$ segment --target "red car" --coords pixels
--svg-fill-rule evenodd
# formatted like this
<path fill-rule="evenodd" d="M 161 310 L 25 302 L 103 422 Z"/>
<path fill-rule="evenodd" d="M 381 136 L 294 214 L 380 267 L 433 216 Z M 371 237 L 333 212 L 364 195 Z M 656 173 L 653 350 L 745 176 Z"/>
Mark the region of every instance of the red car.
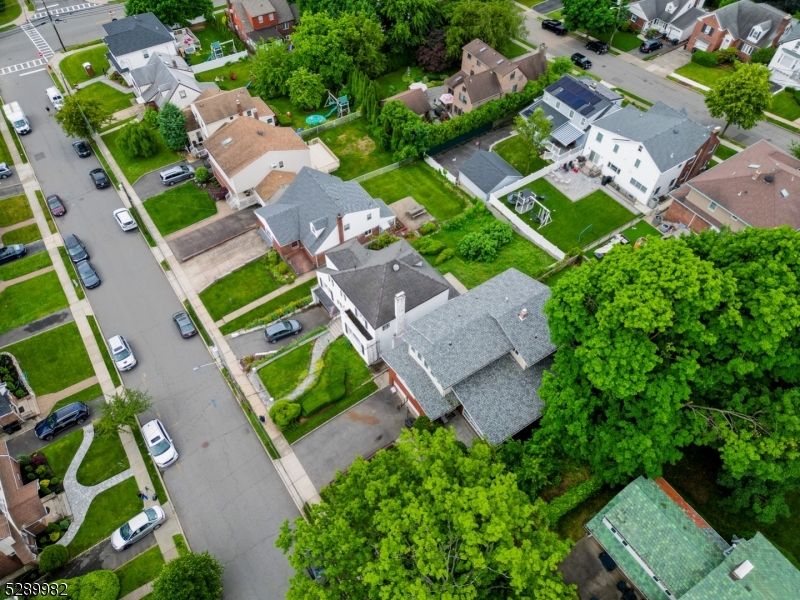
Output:
<path fill-rule="evenodd" d="M 62 216 L 66 214 L 67 210 L 63 202 L 58 195 L 52 195 L 47 198 L 47 204 L 49 209 L 51 213 L 54 217 L 58 217 Z"/>

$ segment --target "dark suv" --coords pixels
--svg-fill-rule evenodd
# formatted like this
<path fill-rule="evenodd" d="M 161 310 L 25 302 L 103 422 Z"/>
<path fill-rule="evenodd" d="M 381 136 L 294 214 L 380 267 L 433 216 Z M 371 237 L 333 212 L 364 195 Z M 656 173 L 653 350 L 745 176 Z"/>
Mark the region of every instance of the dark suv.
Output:
<path fill-rule="evenodd" d="M 297 320 L 287 320 L 285 321 L 280 321 L 268 326 L 265 330 L 265 338 L 267 342 L 274 343 L 283 338 L 292 335 L 297 335 L 302 330 L 302 326 Z"/>
<path fill-rule="evenodd" d="M 104 170 L 101 168 L 97 168 L 91 171 L 90 170 L 90 175 L 97 189 L 102 189 L 110 186 L 110 181 Z"/>
<path fill-rule="evenodd" d="M 586 44 L 586 49 L 600 55 L 607 53 L 609 50 L 609 44 L 599 41 L 593 41 Z"/>
<path fill-rule="evenodd" d="M 48 441 L 52 440 L 54 436 L 63 430 L 75 424 L 81 425 L 89 417 L 90 413 L 88 406 L 82 402 L 75 402 L 57 410 L 40 422 L 35 427 L 35 432 L 38 438 Z"/>
<path fill-rule="evenodd" d="M 662 48 L 664 44 L 659 40 L 646 40 L 639 46 L 639 51 L 643 53 L 649 53 Z"/>
<path fill-rule="evenodd" d="M 557 35 L 563 35 L 567 34 L 567 30 L 561 21 L 553 19 L 547 19 L 542 22 L 542 28 L 549 30 L 553 32 Z"/>
<path fill-rule="evenodd" d="M 587 70 L 592 67 L 592 63 L 587 57 L 580 53 L 574 53 L 571 57 L 571 61 L 577 66 L 582 69 Z"/>

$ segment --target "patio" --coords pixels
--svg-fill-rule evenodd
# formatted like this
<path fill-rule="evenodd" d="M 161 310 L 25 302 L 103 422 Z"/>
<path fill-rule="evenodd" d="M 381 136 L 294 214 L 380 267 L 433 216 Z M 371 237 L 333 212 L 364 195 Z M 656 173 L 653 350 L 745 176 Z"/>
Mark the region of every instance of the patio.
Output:
<path fill-rule="evenodd" d="M 645 208 L 622 194 L 611 185 L 601 186 L 602 176 L 590 177 L 586 174 L 593 165 L 587 161 L 582 170 L 565 172 L 556 170 L 547 174 L 545 178 L 563 194 L 573 202 L 575 202 L 600 189 L 622 206 L 638 214 L 644 214 Z"/>
<path fill-rule="evenodd" d="M 434 220 L 424 207 L 420 204 L 411 196 L 407 196 L 389 205 L 389 207 L 398 219 L 409 232 L 418 230 L 424 223 Z"/>

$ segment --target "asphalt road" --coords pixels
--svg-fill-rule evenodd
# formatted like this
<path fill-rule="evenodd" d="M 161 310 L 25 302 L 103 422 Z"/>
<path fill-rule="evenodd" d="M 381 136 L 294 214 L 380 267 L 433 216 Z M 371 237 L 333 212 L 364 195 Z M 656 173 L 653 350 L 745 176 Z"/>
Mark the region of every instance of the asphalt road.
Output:
<path fill-rule="evenodd" d="M 254 332 L 235 337 L 227 337 L 229 345 L 238 358 L 255 354 L 273 351 L 294 342 L 298 338 L 291 336 L 280 340 L 274 344 L 267 343 L 264 337 L 264 329 L 262 328 Z M 315 307 L 290 318 L 300 321 L 304 332 L 310 332 L 320 327 L 328 325 L 330 321 L 327 311 L 320 307 Z"/>
<path fill-rule="evenodd" d="M 26 76 L 12 75 L 0 76 L 0 86 L 7 101 L 19 100 L 31 120 L 33 132 L 22 139 L 45 194 L 58 193 L 67 204 L 68 214 L 57 222 L 62 234 L 77 233 L 86 244 L 96 266 L 102 274 L 103 284 L 87 294 L 105 338 L 120 333 L 128 339 L 140 364 L 122 376 L 126 386 L 147 389 L 154 397 L 154 410 L 142 416 L 145 420 L 158 416 L 168 428 L 180 452 L 180 462 L 165 471 L 165 482 L 192 549 L 200 551 L 208 550 L 226 566 L 224 580 L 227 598 L 243 600 L 284 597 L 293 570 L 274 544 L 282 522 L 300 514 L 220 373 L 213 367 L 192 370 L 211 361 L 200 335 L 188 340 L 182 339 L 170 319 L 182 307 L 141 236 L 122 233 L 111 212 L 123 205 L 114 189 L 95 190 L 87 172 L 98 165 L 97 157 L 79 158 L 53 118 L 48 118 L 39 100 L 50 81 L 46 72 L 35 72 Z M 5 40 L 0 40 L 0 55 L 5 51 Z"/>

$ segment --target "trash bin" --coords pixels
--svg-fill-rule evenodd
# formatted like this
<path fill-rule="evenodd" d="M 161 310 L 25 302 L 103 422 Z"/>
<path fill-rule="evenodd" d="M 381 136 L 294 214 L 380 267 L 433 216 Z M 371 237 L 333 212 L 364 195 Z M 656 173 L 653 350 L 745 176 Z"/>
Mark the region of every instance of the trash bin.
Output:
<path fill-rule="evenodd" d="M 86 72 L 90 77 L 94 77 L 95 73 L 92 66 L 90 62 L 86 62 L 82 65 Z"/>

